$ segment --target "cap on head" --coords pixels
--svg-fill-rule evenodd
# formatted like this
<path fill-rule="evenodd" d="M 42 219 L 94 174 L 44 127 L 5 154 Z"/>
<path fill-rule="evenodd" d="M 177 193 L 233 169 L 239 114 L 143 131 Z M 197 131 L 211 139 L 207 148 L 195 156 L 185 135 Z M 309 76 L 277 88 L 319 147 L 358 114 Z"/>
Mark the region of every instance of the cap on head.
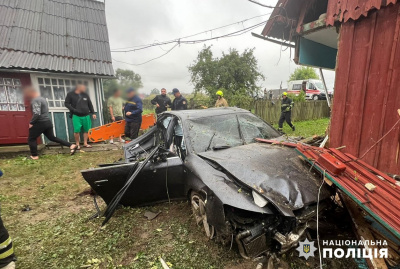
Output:
<path fill-rule="evenodd" d="M 172 91 L 174 94 L 177 93 L 181 92 L 176 88 L 175 87 Z"/>
<path fill-rule="evenodd" d="M 287 92 L 283 92 L 282 96 L 287 96 L 289 94 Z"/>
<path fill-rule="evenodd" d="M 216 92 L 216 95 L 223 97 L 223 92 L 220 90 Z"/>
<path fill-rule="evenodd" d="M 126 90 L 126 93 L 130 93 L 135 92 L 135 89 L 134 88 L 130 88 Z"/>

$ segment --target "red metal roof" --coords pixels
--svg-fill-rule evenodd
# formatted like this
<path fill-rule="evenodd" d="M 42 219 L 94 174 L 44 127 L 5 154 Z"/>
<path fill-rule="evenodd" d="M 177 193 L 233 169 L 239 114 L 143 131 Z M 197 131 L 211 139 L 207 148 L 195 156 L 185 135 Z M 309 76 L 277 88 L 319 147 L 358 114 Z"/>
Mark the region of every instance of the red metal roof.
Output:
<path fill-rule="evenodd" d="M 306 157 L 305 160 L 318 170 L 325 173 L 328 178 L 339 188 L 382 225 L 390 231 L 398 238 L 400 238 L 400 206 L 397 202 L 400 200 L 400 188 L 396 185 L 396 181 L 380 171 L 351 155 L 343 153 L 335 149 L 324 149 L 308 146 L 298 145 L 297 149 L 300 154 Z M 321 154 L 328 154 L 338 162 L 345 166 L 345 171 L 338 175 L 334 175 L 329 169 L 329 166 L 325 165 L 321 160 Z M 376 188 L 372 191 L 368 190 L 366 186 L 367 183 L 373 184 Z"/>
<path fill-rule="evenodd" d="M 326 21 L 328 25 L 333 25 L 335 21 L 346 22 L 351 19 L 354 20 L 358 20 L 362 16 L 366 17 L 369 11 L 374 9 L 378 9 L 378 10 L 382 7 L 392 4 L 396 4 L 397 0 L 329 0 L 328 2 L 327 17 Z"/>
<path fill-rule="evenodd" d="M 263 143 L 274 144 L 278 146 L 295 147 L 297 151 L 303 158 L 307 162 L 314 168 L 322 173 L 343 192 L 361 207 L 372 217 L 395 236 L 396 238 L 400 238 L 400 206 L 398 202 L 400 198 L 400 188 L 397 184 L 397 182 L 386 174 L 378 170 L 350 154 L 347 154 L 333 148 L 328 149 L 315 147 L 302 144 L 298 144 L 273 140 L 257 139 L 257 141 Z M 367 184 L 372 184 L 375 188 L 371 190 L 367 188 Z"/>

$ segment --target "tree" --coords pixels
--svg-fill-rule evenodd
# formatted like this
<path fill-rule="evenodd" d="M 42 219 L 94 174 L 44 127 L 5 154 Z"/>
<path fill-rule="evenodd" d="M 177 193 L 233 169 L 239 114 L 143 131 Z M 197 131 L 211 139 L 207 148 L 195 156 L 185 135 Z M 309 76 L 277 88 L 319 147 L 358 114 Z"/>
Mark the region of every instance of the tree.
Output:
<path fill-rule="evenodd" d="M 132 87 L 136 89 L 142 88 L 143 86 L 141 79 L 141 76 L 138 74 L 134 73 L 134 71 L 126 69 L 117 69 L 116 72 L 116 76 L 120 87 L 124 88 L 128 88 Z"/>
<path fill-rule="evenodd" d="M 230 49 L 228 53 L 223 53 L 220 58 L 214 57 L 210 47 L 204 47 L 198 54 L 197 58 L 189 68 L 191 75 L 191 81 L 194 85 L 195 93 L 204 93 L 214 98 L 217 91 L 221 89 L 224 93 L 224 96 L 230 101 L 230 105 L 237 105 L 246 108 L 253 98 L 259 94 L 260 88 L 257 83 L 265 77 L 260 73 L 257 60 L 253 53 L 255 49 L 247 49 L 241 54 L 235 49 Z"/>
<path fill-rule="evenodd" d="M 319 77 L 316 72 L 314 68 L 310 67 L 301 66 L 301 67 L 296 68 L 289 78 L 289 81 L 298 80 L 315 79 L 319 79 Z"/>
<path fill-rule="evenodd" d="M 159 90 L 156 88 L 154 88 L 151 92 L 150 94 L 153 95 L 159 95 L 160 94 L 160 90 Z"/>
<path fill-rule="evenodd" d="M 103 85 L 105 96 L 107 100 L 113 93 L 116 89 L 119 89 L 124 90 L 132 87 L 136 89 L 142 88 L 143 86 L 140 75 L 135 73 L 134 71 L 126 69 L 117 69 L 115 74 L 116 78 L 117 79 L 113 79 L 103 80 Z"/>

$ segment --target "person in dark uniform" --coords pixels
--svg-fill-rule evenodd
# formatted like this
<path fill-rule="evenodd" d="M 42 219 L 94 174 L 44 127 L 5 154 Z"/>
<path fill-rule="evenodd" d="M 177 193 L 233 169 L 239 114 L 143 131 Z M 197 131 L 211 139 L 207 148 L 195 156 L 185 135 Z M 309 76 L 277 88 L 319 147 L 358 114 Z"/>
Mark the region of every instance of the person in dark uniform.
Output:
<path fill-rule="evenodd" d="M 295 131 L 295 126 L 292 124 L 291 119 L 291 113 L 294 102 L 286 95 L 288 95 L 286 91 L 282 94 L 281 111 L 281 115 L 279 121 L 279 126 L 278 131 L 282 131 L 284 121 L 286 121 L 293 131 Z"/>
<path fill-rule="evenodd" d="M 125 132 L 125 136 L 130 138 L 132 140 L 137 138 L 138 136 L 142 121 L 142 115 L 143 109 L 142 100 L 137 96 L 136 91 L 132 88 L 131 88 L 126 91 L 127 93 L 128 100 L 125 104 L 124 110 L 126 118 L 125 121 L 126 121 Z"/>
<path fill-rule="evenodd" d="M 175 134 L 174 139 L 174 143 L 176 146 L 178 154 L 181 158 L 183 160 L 185 159 L 186 155 L 186 148 L 185 144 L 183 140 L 183 130 L 181 121 L 179 120 L 175 127 L 174 132 Z M 173 91 L 175 98 L 172 104 L 172 110 L 187 110 L 188 108 L 187 103 L 188 103 L 186 99 L 182 96 L 177 88 L 174 88 Z"/>
<path fill-rule="evenodd" d="M 167 95 L 167 91 L 164 87 L 162 90 L 161 88 L 161 95 L 158 95 L 150 102 L 154 105 L 156 105 L 156 111 L 155 109 L 156 114 L 159 114 L 163 112 L 167 111 L 167 108 L 172 106 L 171 100 Z"/>
<path fill-rule="evenodd" d="M 7 229 L 5 228 L 0 214 L 0 268 L 5 269 L 15 269 L 15 264 L 16 258 L 14 252 L 12 240 L 8 233 Z M 2 176 L 2 172 L 0 169 L 0 177 Z"/>
<path fill-rule="evenodd" d="M 173 110 L 187 110 L 188 108 L 187 104 L 188 104 L 187 100 L 181 95 L 180 91 L 176 88 L 173 89 L 173 93 L 175 97 L 175 98 L 173 101 L 171 108 Z"/>

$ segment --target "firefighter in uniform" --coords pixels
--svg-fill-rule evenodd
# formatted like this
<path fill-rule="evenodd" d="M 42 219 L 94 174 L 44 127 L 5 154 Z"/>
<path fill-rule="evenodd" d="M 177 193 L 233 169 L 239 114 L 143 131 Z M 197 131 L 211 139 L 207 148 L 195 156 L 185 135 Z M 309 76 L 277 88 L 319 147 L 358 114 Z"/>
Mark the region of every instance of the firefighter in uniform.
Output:
<path fill-rule="evenodd" d="M 228 107 L 228 102 L 226 100 L 223 96 L 223 93 L 220 89 L 216 94 L 218 99 L 217 100 L 215 104 L 215 107 Z"/>
<path fill-rule="evenodd" d="M 173 91 L 173 93 L 175 97 L 175 99 L 173 100 L 171 109 L 174 110 L 187 110 L 188 108 L 187 104 L 188 104 L 187 100 L 181 95 L 180 91 L 176 88 L 174 88 Z"/>
<path fill-rule="evenodd" d="M 3 269 L 14 269 L 15 267 L 15 262 L 16 258 L 14 254 L 13 244 L 11 238 L 8 233 L 8 232 L 4 226 L 3 222 L 0 215 L 0 268 Z M 2 175 L 2 173 L 0 169 L 0 178 Z"/>
<path fill-rule="evenodd" d="M 286 95 L 289 95 L 285 91 L 282 95 L 281 111 L 281 115 L 279 121 L 279 126 L 278 130 L 282 132 L 283 124 L 285 120 L 294 132 L 295 130 L 295 126 L 292 124 L 291 119 L 291 113 L 294 102 Z"/>

